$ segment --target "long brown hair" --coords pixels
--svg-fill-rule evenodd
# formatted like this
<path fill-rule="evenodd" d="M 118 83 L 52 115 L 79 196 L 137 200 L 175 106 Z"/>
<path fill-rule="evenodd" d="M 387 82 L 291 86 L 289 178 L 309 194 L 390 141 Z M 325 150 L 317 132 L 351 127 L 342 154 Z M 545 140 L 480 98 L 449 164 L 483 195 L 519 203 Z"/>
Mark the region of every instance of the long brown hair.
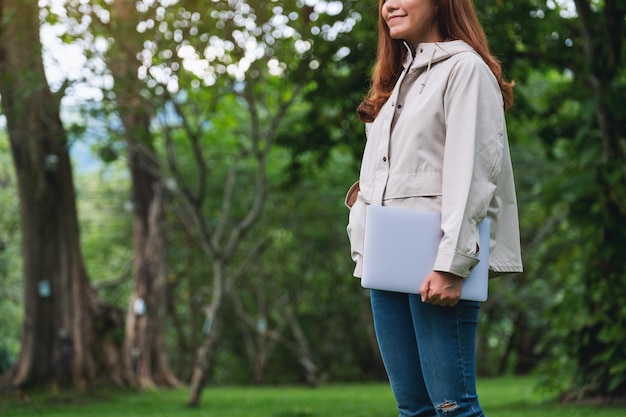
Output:
<path fill-rule="evenodd" d="M 472 0 L 431 0 L 437 8 L 437 13 L 436 17 L 439 31 L 444 40 L 463 40 L 473 48 L 482 58 L 492 71 L 500 87 L 504 101 L 505 110 L 509 109 L 513 102 L 513 95 L 512 91 L 514 84 L 503 79 L 500 63 L 490 52 L 486 36 L 477 16 Z M 372 72 L 370 89 L 364 100 L 357 109 L 358 117 L 365 122 L 370 122 L 375 119 L 380 109 L 389 97 L 403 69 L 402 64 L 408 52 L 402 41 L 391 37 L 388 26 L 382 17 L 382 9 L 386 0 L 379 0 L 378 37 L 377 59 Z"/>

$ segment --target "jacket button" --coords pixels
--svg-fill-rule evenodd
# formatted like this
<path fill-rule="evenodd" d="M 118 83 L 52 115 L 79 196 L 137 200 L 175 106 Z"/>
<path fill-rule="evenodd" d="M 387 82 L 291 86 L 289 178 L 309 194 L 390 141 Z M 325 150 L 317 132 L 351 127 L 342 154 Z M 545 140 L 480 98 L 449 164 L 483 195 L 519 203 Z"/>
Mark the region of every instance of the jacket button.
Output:
<path fill-rule="evenodd" d="M 387 157 L 385 156 L 382 158 L 383 162 L 386 162 L 387 161 Z"/>

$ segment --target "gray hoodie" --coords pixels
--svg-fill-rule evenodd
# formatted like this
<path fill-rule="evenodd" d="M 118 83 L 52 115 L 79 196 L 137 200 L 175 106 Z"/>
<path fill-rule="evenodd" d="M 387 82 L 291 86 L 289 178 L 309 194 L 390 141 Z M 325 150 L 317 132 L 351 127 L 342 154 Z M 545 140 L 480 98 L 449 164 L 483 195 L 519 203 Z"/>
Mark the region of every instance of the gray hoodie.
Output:
<path fill-rule="evenodd" d="M 391 95 L 373 122 L 366 124 L 367 139 L 358 182 L 351 187 L 346 198 L 346 204 L 351 207 L 348 226 L 352 257 L 356 264 L 354 275 L 360 278 L 366 206 L 372 204 L 441 212 L 443 237 L 440 243 L 434 269 L 467 277 L 477 263 L 478 236 L 477 225 L 485 216 L 491 220 L 490 269 L 496 272 L 522 272 L 517 207 L 512 167 L 509 150 L 501 91 L 492 72 L 479 55 L 463 41 L 446 42 L 421 44 L 407 56 L 403 71 Z"/>

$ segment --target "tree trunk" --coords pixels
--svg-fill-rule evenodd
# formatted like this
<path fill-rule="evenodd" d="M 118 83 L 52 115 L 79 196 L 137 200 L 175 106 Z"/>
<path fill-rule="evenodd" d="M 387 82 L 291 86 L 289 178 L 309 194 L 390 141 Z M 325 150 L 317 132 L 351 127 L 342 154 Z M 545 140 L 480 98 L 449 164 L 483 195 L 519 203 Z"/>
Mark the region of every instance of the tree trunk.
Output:
<path fill-rule="evenodd" d="M 119 355 L 119 348 L 112 339 L 107 338 L 108 331 L 121 328 L 123 320 L 116 310 L 103 304 L 89 282 L 81 254 L 73 180 L 66 134 L 59 116 L 60 100 L 51 93 L 44 73 L 39 36 L 39 10 L 36 2 L 25 2 L 17 0 L 0 0 L 0 90 L 18 182 L 21 215 L 24 286 L 24 320 L 19 357 L 12 371 L 5 376 L 7 382 L 19 387 L 50 381 L 59 384 L 83 387 L 94 377 L 105 375 L 120 384 L 123 380 L 123 369 L 119 364 L 109 367 Z"/>
<path fill-rule="evenodd" d="M 134 251 L 135 255 L 134 284 L 127 316 L 124 356 L 128 369 L 132 369 L 132 379 L 137 386 L 145 387 L 181 385 L 169 366 L 166 348 L 167 284 L 166 277 L 163 193 L 159 166 L 150 129 L 152 111 L 150 105 L 142 100 L 141 92 L 142 86 L 136 75 L 140 64 L 136 56 L 143 48 L 143 43 L 135 29 L 140 19 L 134 1 L 118 0 L 113 3 L 110 33 L 114 40 L 108 56 L 108 66 L 113 76 L 115 84 L 114 89 L 119 113 L 125 131 L 132 186 Z"/>
<path fill-rule="evenodd" d="M 213 265 L 213 282 L 211 303 L 205 308 L 205 322 L 203 327 L 204 335 L 200 346 L 196 349 L 196 353 L 193 368 L 190 389 L 190 395 L 187 404 L 190 408 L 199 406 L 203 388 L 210 372 L 211 360 L 214 355 L 215 347 L 219 339 L 220 335 L 221 311 L 227 288 L 224 275 L 224 265 L 221 259 L 215 259 Z"/>
<path fill-rule="evenodd" d="M 195 408 L 200 405 L 202 391 L 210 373 L 212 361 L 212 356 L 214 356 L 214 351 L 220 336 L 219 326 L 220 312 L 223 295 L 213 296 L 213 302 L 207 309 L 204 330 L 204 336 L 200 345 L 196 350 L 195 358 L 192 373 L 190 389 L 190 395 L 187 404 L 190 407 Z"/>
<path fill-rule="evenodd" d="M 133 144 L 129 143 L 130 164 L 133 192 L 134 219 L 133 230 L 135 260 L 134 271 L 134 285 L 126 320 L 125 359 L 133 372 L 133 380 L 140 387 L 153 387 L 157 385 L 174 386 L 181 385 L 170 370 L 166 352 L 165 327 L 167 312 L 164 234 L 163 229 L 163 210 L 161 182 L 144 167 L 147 158 L 142 152 L 131 150 Z"/>
<path fill-rule="evenodd" d="M 191 380 L 190 391 L 190 395 L 187 404 L 190 407 L 195 408 L 199 406 L 203 389 L 211 369 L 210 366 L 212 362 L 211 357 L 213 356 L 216 344 L 219 339 L 219 326 L 217 322 L 212 322 L 203 339 L 201 345 L 197 348 Z M 217 313 L 214 318 L 220 318 Z"/>
<path fill-rule="evenodd" d="M 295 315 L 290 305 L 287 305 L 283 310 L 292 332 L 295 339 L 295 346 L 298 349 L 294 352 L 297 356 L 299 362 L 303 369 L 305 378 L 308 385 L 314 387 L 318 385 L 317 368 L 314 362 L 312 353 L 306 336 L 299 321 Z"/>

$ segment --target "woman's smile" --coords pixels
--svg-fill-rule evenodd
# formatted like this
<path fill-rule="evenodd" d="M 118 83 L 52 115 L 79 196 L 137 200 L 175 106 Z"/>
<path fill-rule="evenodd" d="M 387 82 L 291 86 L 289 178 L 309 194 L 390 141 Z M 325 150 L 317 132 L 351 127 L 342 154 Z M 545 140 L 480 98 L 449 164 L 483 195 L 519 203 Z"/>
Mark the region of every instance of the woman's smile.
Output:
<path fill-rule="evenodd" d="M 395 39 L 402 39 L 414 46 L 422 42 L 432 42 L 440 39 L 435 23 L 436 8 L 433 4 L 432 0 L 387 0 L 382 7 L 382 15 L 389 29 L 391 37 Z"/>

